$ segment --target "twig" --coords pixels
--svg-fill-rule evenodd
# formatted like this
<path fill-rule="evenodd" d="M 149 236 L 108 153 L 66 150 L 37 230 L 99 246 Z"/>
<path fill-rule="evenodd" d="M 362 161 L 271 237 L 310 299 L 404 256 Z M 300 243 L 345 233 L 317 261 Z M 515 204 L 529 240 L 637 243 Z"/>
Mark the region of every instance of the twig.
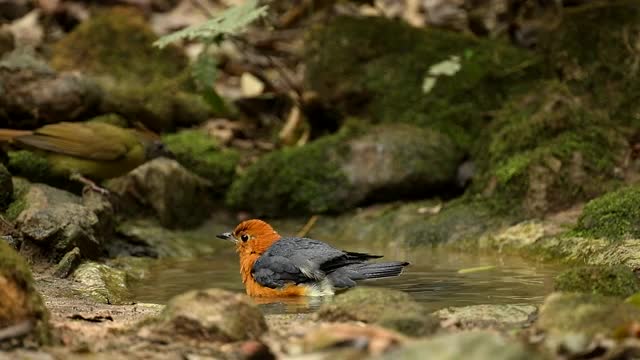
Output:
<path fill-rule="evenodd" d="M 301 229 L 297 234 L 297 237 L 305 237 L 313 227 L 317 221 L 319 217 L 318 215 L 313 215 Z"/>

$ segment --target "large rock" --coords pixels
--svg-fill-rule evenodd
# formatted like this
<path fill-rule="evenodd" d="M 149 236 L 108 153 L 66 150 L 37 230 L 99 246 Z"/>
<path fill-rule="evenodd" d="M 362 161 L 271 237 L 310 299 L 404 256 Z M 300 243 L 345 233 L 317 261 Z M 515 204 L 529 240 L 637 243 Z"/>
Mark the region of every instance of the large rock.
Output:
<path fill-rule="evenodd" d="M 434 317 L 426 313 L 423 307 L 411 299 L 410 295 L 400 291 L 382 288 L 364 287 L 357 287 L 335 297 L 333 302 L 321 306 L 317 313 L 317 318 L 326 321 L 361 321 L 375 324 L 390 328 L 411 336 L 422 336 L 431 334 L 439 328 L 439 321 Z"/>
<path fill-rule="evenodd" d="M 267 332 L 267 325 L 260 309 L 245 295 L 218 289 L 208 289 L 206 290 L 194 290 L 177 296 L 171 299 L 162 313 L 153 326 L 156 332 L 173 336 L 178 336 L 198 339 L 228 342 L 255 339 Z"/>
<path fill-rule="evenodd" d="M 486 331 L 473 331 L 436 336 L 428 339 L 415 342 L 385 355 L 381 359 L 402 359 L 411 360 L 415 359 L 454 360 L 458 359 L 477 360 L 517 360 L 544 359 L 542 355 L 534 353 L 528 350 L 515 339 L 508 339 L 495 333 Z"/>
<path fill-rule="evenodd" d="M 210 215 L 211 205 L 211 184 L 204 179 L 190 172 L 173 160 L 162 158 L 158 158 L 144 164 L 122 177 L 110 180 L 106 186 L 118 196 L 119 206 L 125 213 L 132 216 L 151 215 L 155 216 L 163 226 L 172 228 L 179 227 L 191 227 L 199 224 Z"/>
<path fill-rule="evenodd" d="M 363 117 L 373 122 L 396 123 L 401 122 L 434 128 L 450 136 L 457 145 L 467 150 L 476 140 L 479 132 L 487 121 L 483 114 L 499 108 L 505 97 L 521 90 L 512 85 L 539 77 L 539 64 L 535 59 L 535 55 L 494 40 L 476 38 L 448 31 L 417 29 L 401 22 L 379 17 L 352 18 L 348 17 L 337 17 L 324 26 L 313 28 L 307 43 L 306 66 L 306 80 L 310 89 L 316 92 L 323 103 L 344 113 Z"/>
<path fill-rule="evenodd" d="M 478 239 L 483 234 L 494 231 L 510 223 L 511 219 L 496 213 L 485 203 L 459 199 L 445 203 L 431 200 L 378 205 L 363 208 L 343 214 L 337 217 L 320 217 L 308 235 L 320 239 L 338 239 L 351 242 L 386 244 L 392 239 L 397 243 L 411 246 L 416 245 L 431 245 L 447 243 L 457 243 L 467 240 L 472 242 Z"/>
<path fill-rule="evenodd" d="M 141 121 L 150 128 L 157 131 L 173 128 L 177 124 L 192 124 L 206 120 L 211 109 L 201 97 L 188 91 L 188 87 L 181 77 L 188 64 L 187 58 L 176 47 L 170 46 L 161 50 L 152 46 L 157 37 L 146 22 L 143 14 L 132 8 L 115 7 L 101 12 L 81 24 L 55 44 L 52 50 L 52 64 L 56 69 L 81 71 L 96 76 L 105 93 L 100 109 L 103 113 L 118 113 L 130 120 Z"/>
<path fill-rule="evenodd" d="M 566 270 L 554 278 L 554 287 L 555 291 L 589 293 L 608 296 L 627 297 L 635 293 L 640 291 L 640 280 L 634 272 L 626 266 L 619 265 L 617 266 L 589 266 L 577 267 Z"/>
<path fill-rule="evenodd" d="M 42 184 L 33 184 L 21 189 L 22 195 L 10 206 L 8 213 L 18 214 L 15 220 L 15 227 L 26 243 L 35 245 L 53 259 L 56 260 L 77 246 L 84 257 L 96 257 L 102 254 L 104 244 L 109 237 L 112 229 L 111 224 L 113 217 L 113 211 L 108 201 L 96 193 L 87 193 L 84 199 L 65 191 Z"/>
<path fill-rule="evenodd" d="M 406 196 L 415 197 L 435 192 L 454 184 L 457 168 L 462 159 L 462 152 L 449 138 L 436 131 L 404 124 L 378 126 L 365 131 L 361 130 L 345 129 L 336 134 L 322 138 L 302 147 L 285 149 L 268 154 L 253 165 L 233 183 L 227 198 L 231 205 L 261 214 L 278 215 L 296 213 L 336 212 L 348 209 L 368 200 L 391 200 Z"/>
<path fill-rule="evenodd" d="M 0 239 L 0 327 L 3 331 L 0 337 L 0 350 L 9 346 L 16 345 L 19 340 L 27 336 L 33 339 L 36 343 L 43 344 L 49 343 L 51 338 L 49 330 L 48 313 L 39 294 L 35 290 L 31 273 L 25 260 L 12 249 L 4 241 Z"/>
<path fill-rule="evenodd" d="M 1 128 L 31 128 L 49 123 L 64 121 L 71 121 L 89 113 L 99 101 L 102 95 L 97 84 L 78 73 L 66 72 L 57 73 L 49 68 L 46 64 L 28 54 L 15 51 L 4 57 L 0 62 L 0 124 Z"/>
<path fill-rule="evenodd" d="M 122 304 L 131 303 L 131 296 L 127 284 L 127 277 L 125 272 L 121 270 L 113 268 L 107 265 L 93 262 L 85 262 L 76 269 L 73 274 L 74 283 L 72 288 L 79 294 L 98 302 L 106 304 Z"/>

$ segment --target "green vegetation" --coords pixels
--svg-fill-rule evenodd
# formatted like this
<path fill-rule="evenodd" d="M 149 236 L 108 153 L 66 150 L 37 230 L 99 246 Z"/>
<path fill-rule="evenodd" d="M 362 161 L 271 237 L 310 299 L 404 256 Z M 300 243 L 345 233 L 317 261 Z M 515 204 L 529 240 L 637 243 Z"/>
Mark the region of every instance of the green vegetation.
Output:
<path fill-rule="evenodd" d="M 577 225 L 575 229 L 578 235 L 593 237 L 600 237 L 612 240 L 619 240 L 626 237 L 640 238 L 640 186 L 629 186 L 606 194 L 589 202 L 585 207 L 580 217 Z"/>
<path fill-rule="evenodd" d="M 180 163 L 188 169 L 208 180 L 217 195 L 223 194 L 232 182 L 240 156 L 235 150 L 225 149 L 218 145 L 215 140 L 201 131 L 197 130 L 184 130 L 177 133 L 167 135 L 162 138 L 164 142 Z"/>
<path fill-rule="evenodd" d="M 11 175 L 4 165 L 0 164 L 0 210 L 5 209 L 11 202 L 13 198 L 14 193 L 12 180 Z"/>
<path fill-rule="evenodd" d="M 350 131 L 344 130 L 334 135 L 327 136 L 301 147 L 293 148 L 287 148 L 273 152 L 263 157 L 253 165 L 233 183 L 227 195 L 227 202 L 232 206 L 254 211 L 263 214 L 273 215 L 300 212 L 314 213 L 327 212 L 337 212 L 353 205 L 345 202 L 345 195 L 347 180 L 346 176 L 337 164 L 336 157 L 344 156 L 346 147 L 343 141 L 350 136 Z"/>
<path fill-rule="evenodd" d="M 511 95 L 525 89 L 530 80 L 540 76 L 539 59 L 532 53 L 518 49 L 498 41 L 474 38 L 446 31 L 417 29 L 403 23 L 380 18 L 358 18 L 338 17 L 327 26 L 315 28 L 310 34 L 307 56 L 307 80 L 309 85 L 326 102 L 346 113 L 360 115 L 374 122 L 405 122 L 437 129 L 448 135 L 462 148 L 468 150 L 486 123 L 484 117 L 486 112 L 495 110 Z"/>
<path fill-rule="evenodd" d="M 590 293 L 608 296 L 627 297 L 639 291 L 640 291 L 640 281 L 633 271 L 625 266 L 620 265 L 616 266 L 588 266 L 573 268 L 565 271 L 554 278 L 554 288 L 556 291 Z"/>

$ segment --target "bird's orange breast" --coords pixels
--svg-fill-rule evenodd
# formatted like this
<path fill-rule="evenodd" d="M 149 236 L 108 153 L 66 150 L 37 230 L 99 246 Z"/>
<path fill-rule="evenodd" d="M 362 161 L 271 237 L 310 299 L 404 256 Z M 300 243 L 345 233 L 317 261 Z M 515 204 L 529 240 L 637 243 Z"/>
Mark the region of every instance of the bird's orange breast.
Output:
<path fill-rule="evenodd" d="M 274 289 L 263 286 L 257 282 L 255 280 L 251 274 L 252 269 L 254 264 L 261 255 L 254 253 L 249 253 L 247 254 L 241 254 L 240 259 L 240 272 L 242 277 L 242 281 L 245 287 L 246 293 L 251 296 L 262 297 L 282 297 L 303 296 L 307 295 L 308 288 L 306 286 L 291 284 L 279 289 Z"/>

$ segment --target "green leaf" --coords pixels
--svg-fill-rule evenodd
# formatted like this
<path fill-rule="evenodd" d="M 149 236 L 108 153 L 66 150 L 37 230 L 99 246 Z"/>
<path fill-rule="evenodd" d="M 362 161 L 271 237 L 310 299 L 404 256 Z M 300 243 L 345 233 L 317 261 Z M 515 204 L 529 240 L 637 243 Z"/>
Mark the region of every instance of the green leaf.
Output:
<path fill-rule="evenodd" d="M 213 42 L 223 36 L 231 34 L 236 34 L 244 30 L 247 25 L 266 14 L 267 6 L 258 7 L 257 0 L 248 0 L 244 3 L 227 9 L 218 16 L 211 19 L 202 24 L 194 25 L 162 37 L 152 44 L 157 47 L 162 48 L 170 44 L 183 39 L 204 41 L 205 42 Z"/>
<path fill-rule="evenodd" d="M 227 105 L 225 101 L 215 90 L 212 86 L 208 86 L 202 90 L 202 95 L 205 100 L 211 107 L 216 114 L 229 114 L 231 111 Z"/>
<path fill-rule="evenodd" d="M 218 71 L 217 67 L 217 63 L 216 59 L 212 56 L 204 49 L 199 55 L 195 62 L 192 64 L 191 73 L 192 77 L 194 80 L 198 89 L 202 89 L 213 86 L 213 84 L 217 78 Z"/>

